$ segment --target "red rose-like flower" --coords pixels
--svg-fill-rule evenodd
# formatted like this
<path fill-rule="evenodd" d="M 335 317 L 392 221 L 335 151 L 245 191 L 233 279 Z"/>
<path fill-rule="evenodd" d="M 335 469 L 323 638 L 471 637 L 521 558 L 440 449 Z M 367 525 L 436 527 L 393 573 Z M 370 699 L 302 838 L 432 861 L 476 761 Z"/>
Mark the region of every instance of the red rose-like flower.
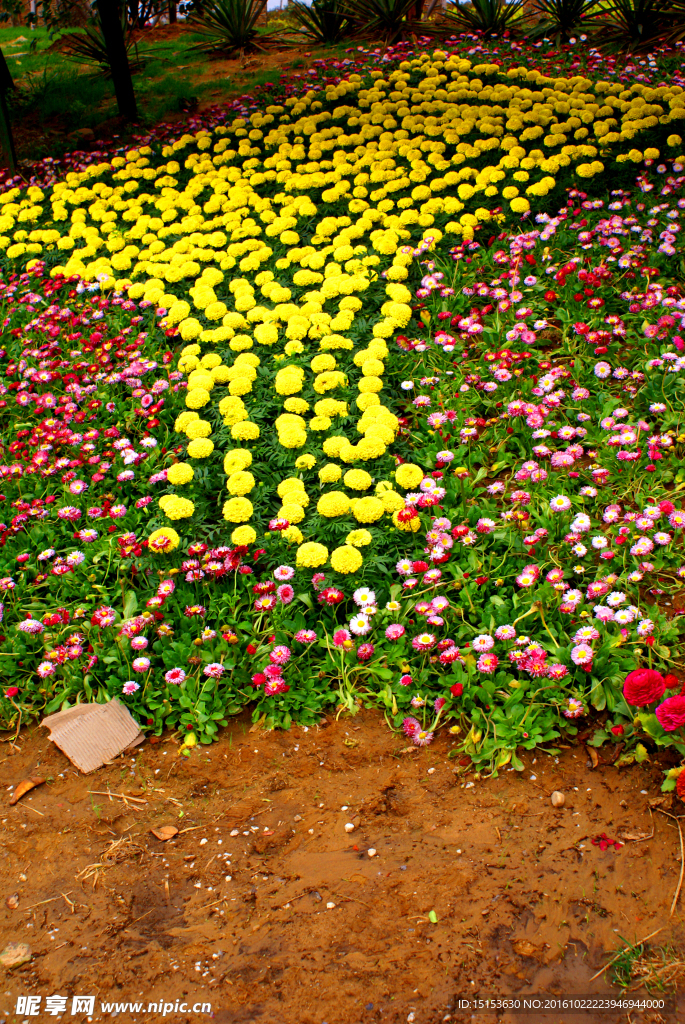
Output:
<path fill-rule="evenodd" d="M 459 683 L 454 683 L 450 688 L 450 692 L 452 696 L 457 698 L 462 696 L 463 692 L 463 684 Z"/>
<path fill-rule="evenodd" d="M 10 698 L 18 695 L 19 691 L 18 687 L 10 687 L 5 690 L 5 696 Z"/>
<path fill-rule="evenodd" d="M 616 736 L 620 736 L 624 734 L 624 725 L 618 725 L 611 728 L 611 733 Z"/>
<path fill-rule="evenodd" d="M 685 724 L 685 696 L 677 695 L 666 699 L 664 702 L 657 707 L 655 713 L 658 720 L 664 729 L 669 732 L 674 731 Z"/>
<path fill-rule="evenodd" d="M 624 683 L 623 694 L 628 704 L 641 707 L 660 699 L 666 687 L 664 678 L 659 672 L 649 669 L 637 669 L 627 675 Z"/>
<path fill-rule="evenodd" d="M 685 801 L 685 772 L 681 772 L 677 779 L 676 784 L 676 791 L 678 796 L 681 800 Z"/>

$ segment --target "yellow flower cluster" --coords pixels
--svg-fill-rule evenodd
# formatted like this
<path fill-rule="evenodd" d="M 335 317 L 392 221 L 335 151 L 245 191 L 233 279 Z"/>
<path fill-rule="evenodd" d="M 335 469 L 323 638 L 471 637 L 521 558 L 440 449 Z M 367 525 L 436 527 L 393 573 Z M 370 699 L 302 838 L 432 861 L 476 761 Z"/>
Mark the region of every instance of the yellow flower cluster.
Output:
<path fill-rule="evenodd" d="M 226 521 L 245 525 L 255 512 L 249 498 L 261 477 L 248 446 L 262 437 L 272 444 L 272 424 L 262 412 L 265 399 L 283 401 L 272 420 L 280 456 L 289 460 L 278 512 L 292 525 L 280 536 L 298 546 L 298 564 L 309 567 L 328 561 L 328 550 L 303 535 L 309 515 L 352 518 L 369 526 L 387 516 L 397 529 L 418 530 L 419 518 L 400 523 L 403 496 L 385 479 L 370 493 L 374 477 L 387 475 L 399 421 L 383 402 L 388 341 L 410 324 L 412 295 L 406 283 L 417 243 L 428 249 L 472 238 L 479 224 L 527 215 L 534 201 L 567 183 L 609 172 L 613 162 L 659 159 L 660 151 L 649 144 L 652 128 L 685 120 L 685 93 L 681 87 L 595 82 L 581 76 L 550 78 L 523 67 L 504 73 L 494 64 L 475 64 L 437 50 L 371 73 L 366 82 L 355 74 L 317 94 L 312 90 L 212 130 L 185 134 L 156 153 L 147 145 L 67 175 L 50 188 L 11 189 L 0 195 L 0 247 L 16 260 L 56 251 L 53 273 L 76 274 L 167 309 L 162 327 L 177 327 L 184 344 L 177 367 L 186 375 L 185 409 L 176 419 L 175 430 L 187 438 L 187 461 L 168 466 L 167 481 L 171 487 L 194 487 L 194 460 L 216 459 L 212 427 L 217 410 L 237 447 L 222 453 L 228 495 L 223 512 Z M 360 528 L 330 558 L 335 570 L 349 573 L 374 535 Z M 159 502 L 169 519 L 193 514 L 192 500 L 170 493 Z M 398 488 L 414 490 L 424 476 L 419 466 L 402 464 L 394 475 Z M 338 486 L 310 500 L 297 473 L 310 473 L 319 486 Z M 354 348 L 362 312 L 367 346 Z M 673 131 L 666 143 L 676 156 L 683 138 Z M 244 525 L 232 532 L 244 544 L 255 528 Z"/>

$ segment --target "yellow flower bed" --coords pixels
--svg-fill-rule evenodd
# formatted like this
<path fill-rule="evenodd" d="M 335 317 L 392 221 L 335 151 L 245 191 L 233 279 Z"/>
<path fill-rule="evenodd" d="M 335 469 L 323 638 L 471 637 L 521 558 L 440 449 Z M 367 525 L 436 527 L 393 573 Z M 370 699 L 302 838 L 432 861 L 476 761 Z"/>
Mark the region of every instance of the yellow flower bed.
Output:
<path fill-rule="evenodd" d="M 95 281 L 166 308 L 162 327 L 177 327 L 184 344 L 178 367 L 187 376 L 186 411 L 177 417 L 174 429 L 187 438 L 186 458 L 168 469 L 168 484 L 192 487 L 197 462 L 213 456 L 212 419 L 217 411 L 237 447 L 221 453 L 228 491 L 222 514 L 231 523 L 246 524 L 260 507 L 246 497 L 257 486 L 250 446 L 262 438 L 259 416 L 261 374 L 273 379 L 273 398 L 282 410 L 274 418 L 278 449 L 290 460 L 291 473 L 315 471 L 317 494 L 308 495 L 300 478 L 275 497 L 268 512 L 292 523 L 284 539 L 299 544 L 298 565 L 319 566 L 328 560 L 328 550 L 308 533 L 310 516 L 342 517 L 387 529 L 418 530 L 418 521 L 399 521 L 403 498 L 389 481 L 367 496 L 375 476 L 388 476 L 394 471 L 386 454 L 398 431 L 398 420 L 385 405 L 387 341 L 410 324 L 412 293 L 405 283 L 417 244 L 427 252 L 473 238 L 479 223 L 517 219 L 558 186 L 608 172 L 610 165 L 661 156 L 654 139 L 677 151 L 682 136 L 668 127 L 685 120 L 685 92 L 680 88 L 593 82 L 581 76 L 554 79 L 522 67 L 502 74 L 496 65 L 477 64 L 436 51 L 362 79 L 356 74 L 318 94 L 311 91 L 213 130 L 184 135 L 157 155 L 148 146 L 74 173 L 45 191 L 36 187 L 0 194 L 0 247 L 19 262 L 56 250 L 62 260 L 52 271 Z M 373 536 L 368 529 L 354 529 L 331 558 L 338 572 L 354 572 Z M 166 495 L 158 505 L 171 521 L 193 515 L 194 503 L 181 495 Z M 420 467 L 404 464 L 394 473 L 397 488 L 414 490 L 424 477 Z M 353 339 L 361 315 L 371 324 L 362 348 Z M 232 534 L 243 542 L 256 531 L 241 525 Z M 169 551 L 177 535 L 169 529 L 160 541 Z M 338 426 L 350 415 L 356 419 L 351 428 Z"/>

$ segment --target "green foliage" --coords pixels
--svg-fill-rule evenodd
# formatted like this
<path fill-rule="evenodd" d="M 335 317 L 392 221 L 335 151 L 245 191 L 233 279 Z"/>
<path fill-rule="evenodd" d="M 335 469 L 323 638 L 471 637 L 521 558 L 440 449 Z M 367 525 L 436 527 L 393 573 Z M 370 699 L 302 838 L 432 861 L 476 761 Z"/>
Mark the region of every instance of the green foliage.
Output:
<path fill-rule="evenodd" d="M 539 15 L 541 19 L 527 34 L 529 38 L 539 38 L 546 36 L 554 39 L 557 44 L 568 42 L 574 31 L 578 31 L 582 20 L 586 18 L 596 5 L 594 0 L 536 0 L 530 12 Z"/>
<path fill-rule="evenodd" d="M 191 17 L 190 22 L 197 32 L 204 38 L 196 47 L 202 51 L 232 55 L 252 48 L 263 49 L 259 42 L 258 21 L 265 9 L 267 0 L 212 0 L 204 5 L 199 13 Z"/>
<path fill-rule="evenodd" d="M 685 35 L 685 4 L 680 0 L 611 0 L 591 19 L 588 26 L 601 47 L 611 52 L 625 51 L 629 52 L 645 50 L 659 44 L 674 43 Z"/>
<path fill-rule="evenodd" d="M 355 33 L 380 39 L 388 45 L 396 43 L 409 28 L 411 13 L 415 6 L 415 0 L 341 0 L 342 9 L 353 25 Z"/>
<path fill-rule="evenodd" d="M 299 0 L 294 0 L 288 6 L 288 12 L 300 31 L 309 39 L 317 43 L 325 44 L 338 42 L 349 34 L 351 27 L 350 21 L 343 9 L 342 0 L 314 0 L 309 6 Z"/>
<path fill-rule="evenodd" d="M 80 32 L 71 34 L 63 52 L 66 57 L 80 64 L 91 65 L 94 73 L 110 79 L 112 73 L 106 44 L 99 15 L 97 15 L 92 24 L 87 26 Z M 122 27 L 131 74 L 139 73 L 144 67 L 149 55 L 145 52 L 140 52 L 124 15 L 122 17 Z"/>
<path fill-rule="evenodd" d="M 511 31 L 514 24 L 521 16 L 523 5 L 523 0 L 514 0 L 510 3 L 500 0 L 472 0 L 465 4 L 456 2 L 447 9 L 446 20 L 453 32 L 476 32 L 481 33 L 487 37 L 501 37 L 507 30 Z"/>

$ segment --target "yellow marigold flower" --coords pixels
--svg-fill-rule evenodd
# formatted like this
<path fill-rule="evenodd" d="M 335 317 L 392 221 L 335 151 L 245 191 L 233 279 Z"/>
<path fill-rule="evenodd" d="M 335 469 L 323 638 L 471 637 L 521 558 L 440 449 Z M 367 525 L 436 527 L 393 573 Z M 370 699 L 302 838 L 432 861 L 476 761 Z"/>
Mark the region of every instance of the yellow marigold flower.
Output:
<path fill-rule="evenodd" d="M 296 397 L 290 397 L 285 399 L 284 404 L 286 411 L 296 414 L 301 415 L 307 412 L 311 405 L 303 399 Z"/>
<path fill-rule="evenodd" d="M 232 543 L 237 546 L 249 546 L 255 543 L 257 535 L 255 530 L 250 525 L 244 525 L 233 530 L 231 537 Z"/>
<path fill-rule="evenodd" d="M 203 407 L 209 402 L 210 398 L 209 392 L 202 388 L 195 388 L 188 391 L 186 395 L 186 406 L 191 409 L 198 409 Z"/>
<path fill-rule="evenodd" d="M 323 451 L 328 457 L 335 458 L 339 457 L 341 451 L 344 447 L 349 445 L 347 438 L 340 436 L 331 436 L 333 437 L 326 438 L 323 443 Z"/>
<path fill-rule="evenodd" d="M 148 548 L 154 553 L 169 553 L 177 548 L 180 542 L 180 538 L 177 532 L 171 528 L 167 527 L 162 527 L 151 534 L 148 539 Z"/>
<path fill-rule="evenodd" d="M 510 204 L 511 208 L 514 213 L 523 213 L 530 210 L 530 204 L 528 200 L 523 197 L 519 197 L 512 199 Z"/>
<path fill-rule="evenodd" d="M 279 497 L 283 499 L 285 495 L 295 490 L 303 491 L 305 490 L 303 481 L 299 478 L 295 477 L 291 477 L 281 480 L 277 487 L 277 493 Z"/>
<path fill-rule="evenodd" d="M 234 473 L 247 468 L 253 463 L 252 455 L 247 449 L 233 449 L 226 453 L 223 464 L 224 472 L 229 476 Z"/>
<path fill-rule="evenodd" d="M 364 437 L 356 447 L 356 456 L 364 461 L 376 459 L 383 455 L 387 451 L 386 444 L 378 437 L 369 436 Z M 347 461 L 351 460 L 345 457 L 344 451 L 340 456 Z"/>
<path fill-rule="evenodd" d="M 172 495 L 165 495 L 159 501 L 159 506 L 167 517 L 172 520 L 177 520 L 190 517 L 193 513 L 195 508 L 194 503 L 188 499 Z"/>
<path fill-rule="evenodd" d="M 231 495 L 242 496 L 251 492 L 255 485 L 255 479 L 252 473 L 242 470 L 237 470 L 230 475 L 227 481 L 227 489 Z"/>
<path fill-rule="evenodd" d="M 372 523 L 378 521 L 383 515 L 385 510 L 382 503 L 377 497 L 367 496 L 356 501 L 352 510 L 354 516 L 358 522 L 367 523 Z"/>
<path fill-rule="evenodd" d="M 398 512 L 394 512 L 392 518 L 394 525 L 399 529 L 404 531 L 417 532 L 421 527 L 420 517 L 417 516 L 407 521 L 400 521 L 398 518 Z"/>
<path fill-rule="evenodd" d="M 301 545 L 298 549 L 296 557 L 296 563 L 299 568 L 316 568 L 325 564 L 328 558 L 328 550 L 324 545 L 313 542 L 308 542 Z"/>
<path fill-rule="evenodd" d="M 234 424 L 231 428 L 231 436 L 236 440 L 256 440 L 260 435 L 260 430 L 258 424 L 248 421 L 244 421 Z"/>
<path fill-rule="evenodd" d="M 211 440 L 204 438 L 198 438 L 191 441 L 187 448 L 188 455 L 193 458 L 206 458 L 211 455 L 214 449 L 214 444 Z"/>
<path fill-rule="evenodd" d="M 210 373 L 203 369 L 196 369 L 189 374 L 188 381 L 188 389 L 201 388 L 209 392 L 211 391 L 214 385 L 214 381 Z"/>
<path fill-rule="evenodd" d="M 340 466 L 330 463 L 320 468 L 318 475 L 321 483 L 335 483 L 342 477 L 342 470 Z"/>
<path fill-rule="evenodd" d="M 346 544 L 355 547 L 361 547 L 369 545 L 372 541 L 372 534 L 367 529 L 360 528 L 349 533 L 346 539 Z"/>
<path fill-rule="evenodd" d="M 335 357 L 328 353 L 323 353 L 315 356 L 310 363 L 310 367 L 315 374 L 318 374 L 324 371 L 330 371 L 335 370 L 337 364 Z"/>
<path fill-rule="evenodd" d="M 385 511 L 393 513 L 404 507 L 404 500 L 400 494 L 393 490 L 384 490 L 377 495 L 382 504 Z"/>
<path fill-rule="evenodd" d="M 400 486 L 408 490 L 418 487 L 424 478 L 424 472 L 419 466 L 409 463 L 404 463 L 398 467 L 395 473 L 395 479 Z"/>
<path fill-rule="evenodd" d="M 377 393 L 381 391 L 383 387 L 382 379 L 374 375 L 362 377 L 357 387 L 362 394 L 369 393 Z"/>
<path fill-rule="evenodd" d="M 346 515 L 350 508 L 350 500 L 344 492 L 338 491 L 332 491 L 321 496 L 317 504 L 317 511 L 322 515 L 329 518 Z"/>
<path fill-rule="evenodd" d="M 199 413 L 192 411 L 184 411 L 177 416 L 174 425 L 174 429 L 178 432 L 185 432 L 188 426 L 191 422 L 199 420 Z"/>
<path fill-rule="evenodd" d="M 253 505 L 246 497 L 232 497 L 223 504 L 223 515 L 224 519 L 230 522 L 237 523 L 245 522 L 251 518 L 253 511 Z"/>
<path fill-rule="evenodd" d="M 208 438 L 211 434 L 211 425 L 207 420 L 198 419 L 191 421 L 187 426 L 185 432 L 190 441 L 199 438 Z"/>
<path fill-rule="evenodd" d="M 281 532 L 280 536 L 289 544 L 301 544 L 303 540 L 303 535 L 300 529 L 295 525 L 291 524 L 287 529 Z"/>
<path fill-rule="evenodd" d="M 300 505 L 290 501 L 287 501 L 281 508 L 278 513 L 278 517 L 286 519 L 290 524 L 296 524 L 300 522 L 305 518 L 305 514 L 304 510 Z"/>
<path fill-rule="evenodd" d="M 175 486 L 189 483 L 194 477 L 194 471 L 192 466 L 187 463 L 180 462 L 169 467 L 167 471 L 167 482 Z"/>
<path fill-rule="evenodd" d="M 373 481 L 371 475 L 366 471 L 359 469 L 353 469 L 346 472 L 344 478 L 345 486 L 353 490 L 363 491 L 368 489 L 371 485 Z"/>
<path fill-rule="evenodd" d="M 310 454 L 303 454 L 296 459 L 295 463 L 296 469 L 311 469 L 316 463 L 316 458 Z"/>
<path fill-rule="evenodd" d="M 182 338 L 184 341 L 188 341 L 199 336 L 202 331 L 202 326 L 196 318 L 187 318 L 182 320 L 179 326 L 179 330 Z"/>
<path fill-rule="evenodd" d="M 278 371 L 274 383 L 274 387 L 277 393 L 283 395 L 292 395 L 302 390 L 304 379 L 304 371 L 301 367 L 291 366 L 287 366 Z"/>
<path fill-rule="evenodd" d="M 229 394 L 232 396 L 242 396 L 251 392 L 252 390 L 252 382 L 247 375 L 241 375 L 229 381 Z"/>
<path fill-rule="evenodd" d="M 350 574 L 358 571 L 361 567 L 363 563 L 363 558 L 360 552 L 353 546 L 346 544 L 335 549 L 331 556 L 331 567 L 337 572 L 344 574 Z"/>

